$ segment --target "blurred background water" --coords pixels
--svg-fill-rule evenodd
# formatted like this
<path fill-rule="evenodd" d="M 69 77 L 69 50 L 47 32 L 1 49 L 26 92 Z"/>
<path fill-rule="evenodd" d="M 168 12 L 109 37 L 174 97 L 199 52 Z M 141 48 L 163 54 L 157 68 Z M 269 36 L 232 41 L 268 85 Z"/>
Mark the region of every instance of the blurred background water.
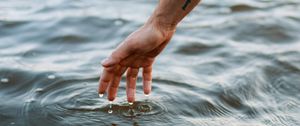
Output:
<path fill-rule="evenodd" d="M 145 98 L 142 93 L 141 75 L 138 80 L 137 101 L 131 108 L 126 104 L 125 82 L 123 78 L 117 98 L 112 107 L 114 113 L 108 114 L 109 107 L 107 100 L 98 98 L 97 89 L 99 76 L 102 69 L 99 62 L 103 59 L 128 35 L 144 23 L 157 4 L 157 0 L 152 1 L 144 0 L 30 0 L 0 0 L 0 126 L 15 125 L 42 126 L 71 125 L 166 125 L 171 126 L 176 125 L 219 126 L 223 125 L 238 126 L 300 126 L 300 120 L 300 35 L 300 0 L 204 0 L 178 27 L 176 34 L 168 46 L 155 62 L 153 73 L 153 92 L 149 98 Z"/>

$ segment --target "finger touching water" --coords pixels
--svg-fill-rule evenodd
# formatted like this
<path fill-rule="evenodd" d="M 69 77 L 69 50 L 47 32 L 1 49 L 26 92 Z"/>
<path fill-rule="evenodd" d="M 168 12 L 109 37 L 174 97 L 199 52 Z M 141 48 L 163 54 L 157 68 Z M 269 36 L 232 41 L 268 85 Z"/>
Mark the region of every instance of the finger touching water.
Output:
<path fill-rule="evenodd" d="M 144 67 L 143 70 L 143 83 L 144 93 L 145 95 L 149 95 L 151 91 L 152 76 L 152 65 L 150 66 Z"/>
<path fill-rule="evenodd" d="M 112 67 L 107 67 L 109 68 L 104 68 L 104 69 L 99 81 L 99 89 L 98 91 L 100 92 L 98 92 L 100 96 L 104 94 L 106 90 L 109 85 L 110 82 L 113 78 L 114 74 L 114 69 L 116 68 Z"/>
<path fill-rule="evenodd" d="M 126 75 L 126 81 L 127 79 L 126 86 L 127 99 L 129 103 L 133 103 L 135 100 L 136 84 L 137 77 L 139 70 L 139 68 L 128 68 Z"/>
<path fill-rule="evenodd" d="M 124 67 L 118 66 L 117 71 L 116 71 L 112 80 L 110 83 L 109 87 L 108 88 L 108 99 L 109 101 L 113 101 L 116 98 L 117 94 L 117 90 L 118 90 L 121 79 L 121 78 L 123 74 L 126 70 L 128 68 Z"/>

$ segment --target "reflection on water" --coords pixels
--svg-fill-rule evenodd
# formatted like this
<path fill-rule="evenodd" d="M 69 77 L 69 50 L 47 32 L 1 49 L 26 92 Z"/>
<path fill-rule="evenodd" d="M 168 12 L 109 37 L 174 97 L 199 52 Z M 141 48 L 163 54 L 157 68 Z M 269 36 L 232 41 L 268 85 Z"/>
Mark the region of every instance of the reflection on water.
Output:
<path fill-rule="evenodd" d="M 180 25 L 175 36 L 164 52 L 157 60 L 153 72 L 153 91 L 151 96 L 145 97 L 142 92 L 141 75 L 138 79 L 137 101 L 131 105 L 126 102 L 125 85 L 125 79 L 123 77 L 117 99 L 111 105 L 106 99 L 105 95 L 100 99 L 97 93 L 98 81 L 101 69 L 99 62 L 103 59 L 130 33 L 143 24 L 147 17 L 152 12 L 157 1 L 109 0 L 74 1 L 66 0 L 41 1 L 37 0 L 22 1 L 14 0 L 2 0 L 0 6 L 0 125 L 56 126 L 61 125 L 159 125 L 184 125 L 219 126 L 223 125 L 252 126 L 299 126 L 300 100 L 300 58 L 300 16 L 299 12 L 300 4 L 299 0 L 287 0 L 267 1 L 257 0 L 235 1 L 203 1 L 202 5 L 196 8 Z"/>

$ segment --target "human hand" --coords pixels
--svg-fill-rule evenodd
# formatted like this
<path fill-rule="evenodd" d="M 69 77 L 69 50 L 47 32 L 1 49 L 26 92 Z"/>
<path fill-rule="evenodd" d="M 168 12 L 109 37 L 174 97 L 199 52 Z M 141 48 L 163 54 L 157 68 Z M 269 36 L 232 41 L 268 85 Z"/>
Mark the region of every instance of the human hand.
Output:
<path fill-rule="evenodd" d="M 121 78 L 124 72 L 126 72 L 126 89 L 127 99 L 129 103 L 134 102 L 135 98 L 136 86 L 136 82 L 139 70 L 141 67 L 143 70 L 143 82 L 144 94 L 148 95 L 151 91 L 151 87 L 152 77 L 151 73 L 153 64 L 156 56 L 163 50 L 170 40 L 175 31 L 175 28 L 167 27 L 161 25 L 157 23 L 146 23 L 146 24 L 128 36 L 112 53 L 108 58 L 101 62 L 104 69 L 101 76 L 99 83 L 99 96 L 103 95 L 108 90 L 108 97 L 109 101 L 113 101 L 115 99 Z"/>

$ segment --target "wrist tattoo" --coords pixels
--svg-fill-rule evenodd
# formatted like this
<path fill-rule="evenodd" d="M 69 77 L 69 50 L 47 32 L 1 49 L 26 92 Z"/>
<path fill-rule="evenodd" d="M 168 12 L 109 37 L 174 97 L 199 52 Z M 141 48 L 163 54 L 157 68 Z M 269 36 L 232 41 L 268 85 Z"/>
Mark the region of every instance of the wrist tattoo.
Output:
<path fill-rule="evenodd" d="M 190 5 L 191 1 L 192 0 L 186 0 L 183 6 L 182 7 L 183 10 L 185 10 L 189 3 Z"/>

